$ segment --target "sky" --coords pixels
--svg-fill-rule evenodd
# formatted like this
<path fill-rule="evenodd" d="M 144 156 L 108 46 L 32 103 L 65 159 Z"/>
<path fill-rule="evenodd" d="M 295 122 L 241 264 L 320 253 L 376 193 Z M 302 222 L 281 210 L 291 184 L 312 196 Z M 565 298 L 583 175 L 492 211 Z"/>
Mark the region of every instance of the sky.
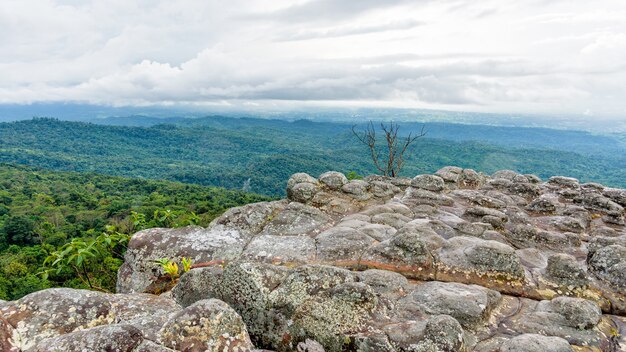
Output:
<path fill-rule="evenodd" d="M 119 0 L 97 1 L 61 0 L 1 0 L 0 5 L 0 104 L 27 104 L 41 102 L 69 102 L 118 106 L 171 106 L 263 108 L 356 107 L 418 108 L 484 112 L 565 115 L 588 119 L 626 119 L 626 0 L 314 0 L 294 1 L 272 0 Z"/>

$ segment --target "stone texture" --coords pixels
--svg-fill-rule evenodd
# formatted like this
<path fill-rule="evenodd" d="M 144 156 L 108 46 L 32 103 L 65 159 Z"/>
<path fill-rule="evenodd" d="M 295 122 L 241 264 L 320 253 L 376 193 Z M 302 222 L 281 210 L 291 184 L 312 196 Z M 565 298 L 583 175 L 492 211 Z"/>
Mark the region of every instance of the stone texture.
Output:
<path fill-rule="evenodd" d="M 423 189 L 431 191 L 440 191 L 444 189 L 444 181 L 441 177 L 434 175 L 419 175 L 411 180 L 411 186 L 417 188 Z"/>
<path fill-rule="evenodd" d="M 207 299 L 198 301 L 173 315 L 164 325 L 161 330 L 159 340 L 164 346 L 181 351 L 199 352 L 204 351 L 244 351 L 252 349 L 253 347 L 242 319 L 234 310 L 225 303 L 216 299 Z"/>
<path fill-rule="evenodd" d="M 41 341 L 37 345 L 32 351 L 38 352 L 77 351 L 109 351 L 130 352 L 140 345 L 143 339 L 141 331 L 133 326 L 118 324 L 95 327 L 85 330 L 77 331 Z"/>
<path fill-rule="evenodd" d="M 513 339 L 506 341 L 500 349 L 501 352 L 572 352 L 573 350 L 567 341 L 561 338 L 555 337 L 551 337 L 535 334 L 525 334 L 513 338 Z"/>
<path fill-rule="evenodd" d="M 230 209 L 206 228 L 150 229 L 134 234 L 118 277 L 118 291 L 126 294 L 114 295 L 70 289 L 43 290 L 13 302 L 0 302 L 0 351 L 32 351 L 39 349 L 85 350 L 84 341 L 90 341 L 101 350 L 162 351 L 182 350 L 299 351 L 571 351 L 619 351 L 626 329 L 626 229 L 624 223 L 624 191 L 562 177 L 553 177 L 547 182 L 509 170 L 497 172 L 490 177 L 470 169 L 444 167 L 434 175 L 419 175 L 412 179 L 375 176 L 349 181 L 339 172 L 324 173 L 317 179 L 303 173 L 292 175 L 287 184 L 287 199 Z M 166 257 L 178 261 L 182 257 L 192 257 L 195 267 L 172 283 L 153 260 Z M 165 279 L 172 285 L 156 286 Z"/>

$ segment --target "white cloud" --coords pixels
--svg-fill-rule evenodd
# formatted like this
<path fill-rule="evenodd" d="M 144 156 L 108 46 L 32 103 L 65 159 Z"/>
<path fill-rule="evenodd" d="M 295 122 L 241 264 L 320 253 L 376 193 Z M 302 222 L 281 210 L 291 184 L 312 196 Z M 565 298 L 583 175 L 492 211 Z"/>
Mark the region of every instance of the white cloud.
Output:
<path fill-rule="evenodd" d="M 0 6 L 0 103 L 26 103 L 38 101 L 68 101 L 118 105 L 183 104 L 198 106 L 291 106 L 330 105 L 420 107 L 501 112 L 525 112 L 626 118 L 626 4 L 622 0 L 582 1 L 445 0 L 441 1 L 315 0 L 232 0 L 226 6 L 224 1 L 186 0 L 182 1 L 146 0 L 77 1 L 69 0 L 3 0 Z"/>

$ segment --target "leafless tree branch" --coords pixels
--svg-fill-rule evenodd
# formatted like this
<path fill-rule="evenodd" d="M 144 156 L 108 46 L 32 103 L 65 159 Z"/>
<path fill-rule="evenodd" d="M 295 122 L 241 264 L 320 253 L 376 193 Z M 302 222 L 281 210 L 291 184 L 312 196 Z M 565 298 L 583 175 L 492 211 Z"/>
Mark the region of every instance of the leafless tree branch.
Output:
<path fill-rule="evenodd" d="M 352 125 L 352 132 L 362 144 L 366 145 L 370 151 L 371 158 L 376 168 L 386 176 L 396 177 L 399 173 L 404 165 L 404 155 L 410 145 L 420 138 L 426 135 L 425 126 L 422 126 L 420 132 L 414 135 L 411 132 L 406 138 L 402 139 L 398 137 L 399 127 L 397 123 L 392 122 L 388 125 L 381 123 L 380 128 L 384 134 L 385 146 L 384 148 L 386 156 L 381 160 L 377 143 L 376 130 L 371 120 L 365 130 L 361 132 L 356 131 L 356 125 Z"/>

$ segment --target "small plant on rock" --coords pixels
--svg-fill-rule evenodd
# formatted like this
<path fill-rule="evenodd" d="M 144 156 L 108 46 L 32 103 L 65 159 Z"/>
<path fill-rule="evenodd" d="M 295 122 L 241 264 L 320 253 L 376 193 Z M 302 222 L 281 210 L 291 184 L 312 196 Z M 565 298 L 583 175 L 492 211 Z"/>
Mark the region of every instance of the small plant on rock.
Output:
<path fill-rule="evenodd" d="M 188 272 L 190 269 L 191 271 L 192 262 L 191 258 L 182 257 L 181 262 L 181 263 L 183 266 L 183 272 Z"/>
<path fill-rule="evenodd" d="M 178 264 L 166 258 L 162 258 L 162 259 L 155 260 L 155 263 L 159 264 L 162 268 L 165 273 L 170 276 L 171 279 L 174 280 L 179 277 L 179 269 Z"/>

